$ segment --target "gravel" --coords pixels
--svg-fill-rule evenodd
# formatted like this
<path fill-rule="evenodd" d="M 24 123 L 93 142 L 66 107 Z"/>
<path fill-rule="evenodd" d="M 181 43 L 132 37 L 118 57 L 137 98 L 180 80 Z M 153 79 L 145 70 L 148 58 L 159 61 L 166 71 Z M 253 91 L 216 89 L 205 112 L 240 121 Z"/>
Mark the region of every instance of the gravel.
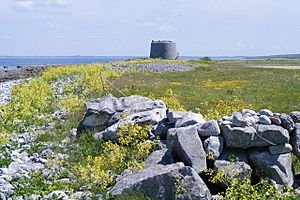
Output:
<path fill-rule="evenodd" d="M 8 104 L 11 100 L 12 96 L 11 95 L 11 89 L 14 85 L 18 84 L 23 80 L 11 80 L 13 81 L 1 82 L 0 83 L 0 105 L 4 105 Z"/>
<path fill-rule="evenodd" d="M 113 64 L 112 67 L 114 69 L 121 70 L 126 68 L 130 68 L 134 67 L 147 70 L 154 72 L 174 72 L 185 71 L 193 69 L 195 67 L 191 64 L 189 64 L 177 62 L 153 62 L 149 63 L 131 64 L 126 65 L 122 64 Z"/>

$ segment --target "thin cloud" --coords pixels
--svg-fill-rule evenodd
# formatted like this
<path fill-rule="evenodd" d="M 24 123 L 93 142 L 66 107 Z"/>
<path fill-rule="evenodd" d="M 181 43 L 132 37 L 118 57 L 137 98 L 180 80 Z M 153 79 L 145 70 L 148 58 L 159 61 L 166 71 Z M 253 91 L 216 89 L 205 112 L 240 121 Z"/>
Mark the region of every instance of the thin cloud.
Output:
<path fill-rule="evenodd" d="M 13 6 L 16 10 L 23 11 L 40 10 L 44 9 L 59 8 L 65 8 L 70 6 L 70 3 L 66 0 L 14 0 Z"/>

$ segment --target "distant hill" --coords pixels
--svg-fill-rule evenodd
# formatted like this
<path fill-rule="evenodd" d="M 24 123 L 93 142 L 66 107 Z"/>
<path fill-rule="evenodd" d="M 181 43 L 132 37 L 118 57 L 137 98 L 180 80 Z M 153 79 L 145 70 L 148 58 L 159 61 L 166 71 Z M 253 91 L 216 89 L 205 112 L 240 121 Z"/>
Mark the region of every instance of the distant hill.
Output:
<path fill-rule="evenodd" d="M 254 59 L 269 60 L 273 60 L 288 59 L 300 59 L 300 54 L 285 54 L 281 55 L 277 55 L 263 56 L 254 56 L 248 57 L 245 59 Z"/>

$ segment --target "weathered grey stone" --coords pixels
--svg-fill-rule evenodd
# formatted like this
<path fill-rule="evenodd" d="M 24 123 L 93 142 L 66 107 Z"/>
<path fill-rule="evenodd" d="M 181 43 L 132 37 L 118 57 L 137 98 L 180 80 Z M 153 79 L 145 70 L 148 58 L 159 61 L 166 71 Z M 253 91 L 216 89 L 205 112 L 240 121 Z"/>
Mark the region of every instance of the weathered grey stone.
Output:
<path fill-rule="evenodd" d="M 1 183 L 0 186 L 0 192 L 4 193 L 6 197 L 10 197 L 13 192 L 14 186 L 7 182 L 3 182 L 5 183 Z"/>
<path fill-rule="evenodd" d="M 145 125 L 149 124 L 154 125 L 158 124 L 160 121 L 166 118 L 166 109 L 154 109 L 152 110 L 146 111 L 129 115 L 126 117 L 120 120 L 115 124 L 107 128 L 103 131 L 99 133 L 96 133 L 94 136 L 95 139 L 103 139 L 107 141 L 112 141 L 116 142 L 118 136 L 117 132 L 119 128 L 123 125 L 131 123 L 136 123 L 141 125 Z"/>
<path fill-rule="evenodd" d="M 148 111 L 155 109 L 166 109 L 164 102 L 159 100 L 153 101 L 148 98 L 140 96 L 133 96 L 118 98 L 109 95 L 103 98 L 95 100 L 90 101 L 85 103 L 86 109 L 86 113 L 83 119 L 78 126 L 77 131 L 79 137 L 83 133 L 89 131 L 102 131 L 110 125 L 119 121 L 121 117 L 120 116 L 120 112 L 127 113 L 129 115 L 134 113 L 138 113 Z"/>
<path fill-rule="evenodd" d="M 278 184 L 283 185 L 290 187 L 292 186 L 294 181 L 294 177 L 292 171 L 292 158 L 291 153 L 281 154 L 272 155 L 267 151 L 254 151 L 249 153 L 249 157 L 250 163 L 254 168 L 256 170 L 257 170 L 262 173 L 264 177 L 267 177 L 273 180 Z"/>
<path fill-rule="evenodd" d="M 110 193 L 115 196 L 133 192 L 141 192 L 160 200 L 193 199 L 199 199 L 204 200 L 211 199 L 211 194 L 207 187 L 200 177 L 191 167 L 187 167 L 182 163 L 174 163 L 176 164 L 164 165 L 158 165 L 151 167 L 145 169 L 139 172 L 131 174 L 126 175 L 119 179 L 116 184 L 112 189 Z"/>
<path fill-rule="evenodd" d="M 296 123 L 300 123 L 300 112 L 299 111 L 295 111 L 293 112 L 292 112 L 289 114 L 292 118 L 295 124 Z"/>
<path fill-rule="evenodd" d="M 198 135 L 197 128 L 196 126 L 188 126 L 190 127 L 185 127 L 169 129 L 167 139 L 167 148 L 171 150 L 172 154 L 176 159 L 174 160 L 178 160 L 183 162 L 187 165 L 193 167 L 197 173 L 199 173 L 206 169 L 206 154 L 203 148 L 202 143 Z"/>
<path fill-rule="evenodd" d="M 269 117 L 265 115 L 261 115 L 259 118 L 258 122 L 262 124 L 271 125 L 271 121 Z"/>
<path fill-rule="evenodd" d="M 160 100 L 156 100 L 152 101 L 152 100 L 150 101 L 145 101 L 133 104 L 131 107 L 125 109 L 123 112 L 132 114 L 133 113 L 143 112 L 148 111 L 155 109 L 166 109 L 166 106 L 164 102 Z"/>
<path fill-rule="evenodd" d="M 261 109 L 259 112 L 260 115 L 266 115 L 267 117 L 271 117 L 275 114 L 273 112 L 267 109 Z"/>
<path fill-rule="evenodd" d="M 83 133 L 89 131 L 93 131 L 95 130 L 100 131 L 106 128 L 111 117 L 116 111 L 115 103 L 118 99 L 115 97 L 109 95 L 100 99 L 93 100 L 85 103 L 86 110 L 87 110 L 84 117 L 79 124 L 77 128 L 78 136 L 79 136 Z"/>
<path fill-rule="evenodd" d="M 248 160 L 247 155 L 245 151 L 246 150 L 240 149 L 233 149 L 227 148 L 225 149 L 224 149 L 222 153 L 218 159 L 219 160 L 225 160 L 233 162 L 238 161 L 248 163 Z"/>
<path fill-rule="evenodd" d="M 212 136 L 216 136 L 220 135 L 221 132 L 220 129 L 218 122 L 215 120 L 212 120 L 208 121 L 201 125 L 198 130 L 199 135 L 202 136 L 207 137 Z"/>
<path fill-rule="evenodd" d="M 252 116 L 256 114 L 256 112 L 250 109 L 243 109 L 241 112 L 242 115 L 245 116 Z"/>
<path fill-rule="evenodd" d="M 279 116 L 275 115 L 274 116 L 270 118 L 270 119 L 273 125 L 274 124 L 280 126 L 281 125 L 281 121 Z"/>
<path fill-rule="evenodd" d="M 151 153 L 147 159 L 146 158 L 145 164 L 145 168 L 152 167 L 159 164 L 164 165 L 170 164 L 174 163 L 173 157 L 172 156 L 171 151 L 165 148 L 166 149 L 157 150 Z"/>
<path fill-rule="evenodd" d="M 187 112 L 181 111 L 168 110 L 167 115 L 167 117 L 170 122 L 170 123 L 174 123 L 175 124 L 177 120 L 181 119 Z"/>
<path fill-rule="evenodd" d="M 222 119 L 226 121 L 232 121 L 232 116 L 223 116 Z"/>
<path fill-rule="evenodd" d="M 159 136 L 161 140 L 166 140 L 167 137 L 167 133 L 170 128 L 174 128 L 174 124 L 170 123 L 168 119 L 166 117 L 165 119 L 161 120 L 155 128 L 154 133 L 155 136 Z"/>
<path fill-rule="evenodd" d="M 202 115 L 200 114 L 193 113 L 191 112 L 186 112 L 188 113 L 184 114 L 182 118 L 176 121 L 175 126 L 175 128 L 184 127 L 185 127 L 196 124 L 201 124 L 205 122 L 205 120 L 204 120 Z"/>
<path fill-rule="evenodd" d="M 230 121 L 224 120 L 226 121 L 222 121 L 221 124 L 222 125 L 232 125 L 232 122 Z"/>
<path fill-rule="evenodd" d="M 292 131 L 294 128 L 294 123 L 292 117 L 290 117 L 290 116 L 283 113 L 280 115 L 280 117 L 282 124 L 281 123 L 282 127 L 283 127 L 289 131 Z"/>
<path fill-rule="evenodd" d="M 230 182 L 233 178 L 235 178 L 239 180 L 240 182 L 246 179 L 250 179 L 251 177 L 251 172 L 252 172 L 251 168 L 247 163 L 238 161 L 234 162 L 232 162 L 224 160 L 216 160 L 214 163 L 214 172 L 217 173 L 217 172 L 222 171 L 225 175 L 226 183 Z M 225 183 L 221 183 L 222 186 Z"/>
<path fill-rule="evenodd" d="M 54 156 L 54 152 L 50 149 L 46 149 L 42 151 L 40 155 L 41 157 L 46 159 L 49 158 L 53 158 Z"/>
<path fill-rule="evenodd" d="M 292 151 L 292 147 L 291 145 L 286 143 L 287 144 L 281 144 L 274 146 L 269 146 L 268 148 L 270 153 L 273 154 L 279 154 L 290 153 Z"/>
<path fill-rule="evenodd" d="M 257 123 L 259 119 L 258 118 L 257 116 L 246 116 L 243 118 L 245 118 L 247 125 L 248 126 L 252 126 Z"/>
<path fill-rule="evenodd" d="M 206 154 L 210 154 L 215 158 L 213 159 L 217 159 L 220 155 L 222 153 L 224 144 L 224 140 L 222 136 L 211 136 L 205 140 L 204 143 L 204 147 Z"/>
<path fill-rule="evenodd" d="M 291 135 L 291 139 L 290 144 L 291 144 L 293 148 L 293 152 L 297 157 L 300 161 L 300 123 L 297 123 L 295 126 L 295 127 Z"/>
<path fill-rule="evenodd" d="M 21 169 L 21 167 L 19 163 L 17 162 L 13 162 L 9 164 L 8 169 L 8 174 L 12 175 L 13 174 L 18 173 Z"/>
<path fill-rule="evenodd" d="M 232 125 L 235 126 L 239 127 L 243 127 L 247 126 L 247 122 L 245 118 L 246 117 L 243 117 L 241 113 L 234 113 L 232 117 Z"/>
<path fill-rule="evenodd" d="M 288 131 L 281 127 L 273 125 L 267 125 L 259 124 L 255 130 L 253 127 L 234 127 L 230 125 L 223 125 L 221 126 L 222 130 L 222 135 L 225 141 L 226 146 L 230 148 L 242 148 L 259 147 L 268 146 L 276 144 L 280 144 L 289 143 L 289 135 Z"/>

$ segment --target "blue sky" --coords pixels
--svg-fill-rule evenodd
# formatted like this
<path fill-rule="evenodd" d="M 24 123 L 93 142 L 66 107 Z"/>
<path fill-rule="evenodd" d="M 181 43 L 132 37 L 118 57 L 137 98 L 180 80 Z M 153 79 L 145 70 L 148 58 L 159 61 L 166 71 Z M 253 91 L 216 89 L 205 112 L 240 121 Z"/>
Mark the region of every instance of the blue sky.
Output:
<path fill-rule="evenodd" d="M 0 0 L 0 55 L 130 55 L 145 56 L 149 55 L 150 43 L 152 39 L 166 39 L 176 41 L 180 55 L 201 56 L 265 55 L 289 53 L 300 53 L 300 0 L 294 0 L 171 0 L 48 0 Z"/>

